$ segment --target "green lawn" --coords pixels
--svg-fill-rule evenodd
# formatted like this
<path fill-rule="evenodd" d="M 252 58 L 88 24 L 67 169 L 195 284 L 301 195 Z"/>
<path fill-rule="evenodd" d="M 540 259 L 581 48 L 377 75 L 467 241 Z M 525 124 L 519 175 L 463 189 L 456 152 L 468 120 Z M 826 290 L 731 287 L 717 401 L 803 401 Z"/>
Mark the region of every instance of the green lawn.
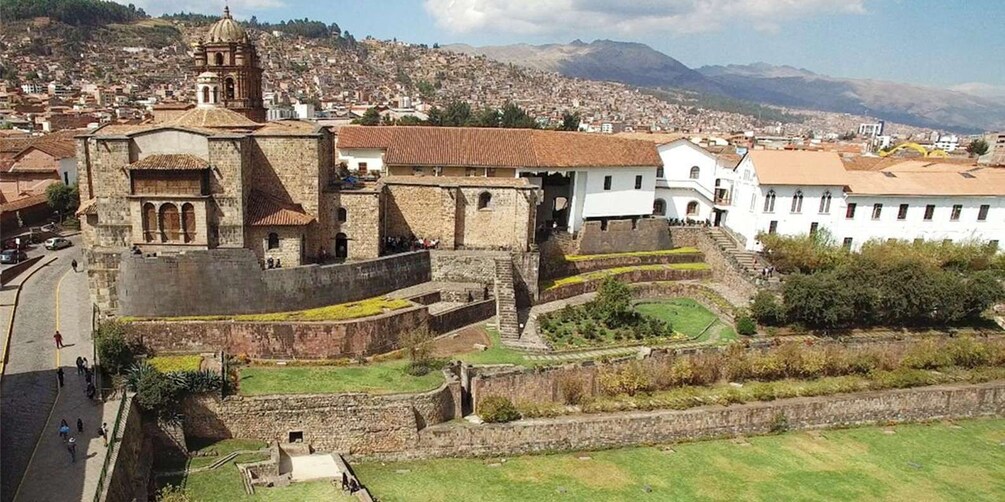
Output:
<path fill-rule="evenodd" d="M 1000 500 L 1005 490 L 1005 419 L 961 421 L 956 426 L 940 423 L 792 433 L 750 438 L 746 441 L 720 440 L 673 445 L 672 451 L 649 446 L 587 453 L 510 457 L 502 464 L 499 460 L 451 459 L 398 463 L 363 463 L 353 468 L 372 493 L 384 501 L 454 501 L 461 493 L 465 501 L 548 501 L 555 500 L 654 501 L 677 500 L 889 500 L 957 500 L 961 501 Z"/>
<path fill-rule="evenodd" d="M 692 339 L 698 336 L 714 321 L 719 318 L 696 301 L 689 298 L 677 298 L 667 301 L 638 303 L 635 309 L 642 314 L 669 322 L 673 327 L 675 331 L 682 333 Z"/>
<path fill-rule="evenodd" d="M 200 472 L 172 479 L 161 479 L 161 484 L 172 484 L 183 487 L 186 494 L 195 502 L 227 502 L 238 500 L 277 501 L 353 500 L 328 481 L 301 483 L 294 483 L 282 488 L 257 487 L 254 496 L 249 496 L 245 493 L 238 469 L 235 464 L 253 462 L 268 459 L 268 454 L 242 454 L 226 464 L 214 470 Z M 208 466 L 226 454 L 238 450 L 258 449 L 267 445 L 261 441 L 235 439 L 221 441 L 206 447 L 200 451 L 215 450 L 219 455 L 214 457 L 196 457 L 189 461 L 189 468 Z"/>
<path fill-rule="evenodd" d="M 409 363 L 403 359 L 361 365 L 343 366 L 324 366 L 246 367 L 240 370 L 240 393 L 246 395 L 363 392 L 378 394 L 391 393 L 409 393 L 433 390 L 444 382 L 442 374 L 438 369 L 418 377 L 407 374 L 405 370 Z"/>
<path fill-rule="evenodd" d="M 599 270 L 571 276 L 565 277 L 543 282 L 540 287 L 542 291 L 548 290 L 567 285 L 598 280 L 611 276 L 617 276 L 637 271 L 680 270 L 710 270 L 710 266 L 703 262 L 692 262 L 690 263 L 657 264 L 626 266 Z"/>
<path fill-rule="evenodd" d="M 175 355 L 173 356 L 158 356 L 152 357 L 147 360 L 149 364 L 161 372 L 166 373 L 178 371 L 199 371 L 203 358 L 201 355 Z"/>
<path fill-rule="evenodd" d="M 667 255 L 690 254 L 695 254 L 700 252 L 696 247 L 681 247 L 668 250 L 648 251 L 616 253 L 585 255 L 565 255 L 566 261 L 584 261 L 605 259 L 610 258 L 633 257 L 663 256 Z"/>
<path fill-rule="evenodd" d="M 541 365 L 544 361 L 529 361 L 524 358 L 524 352 L 506 347 L 502 345 L 498 331 L 494 328 L 485 328 L 492 344 L 487 350 L 481 351 L 474 351 L 456 355 L 449 358 L 452 360 L 458 360 L 472 364 L 480 365 L 499 364 L 510 364 L 526 366 L 532 366 L 536 363 Z"/>
<path fill-rule="evenodd" d="M 253 322 L 319 321 L 338 321 L 369 317 L 412 306 L 414 304 L 407 300 L 382 297 L 376 297 L 359 301 L 333 305 L 304 310 L 296 311 L 254 314 L 190 316 L 150 318 L 123 317 L 122 321 L 148 321 L 152 320 L 172 322 L 193 321 L 228 321 L 226 320 Z"/>

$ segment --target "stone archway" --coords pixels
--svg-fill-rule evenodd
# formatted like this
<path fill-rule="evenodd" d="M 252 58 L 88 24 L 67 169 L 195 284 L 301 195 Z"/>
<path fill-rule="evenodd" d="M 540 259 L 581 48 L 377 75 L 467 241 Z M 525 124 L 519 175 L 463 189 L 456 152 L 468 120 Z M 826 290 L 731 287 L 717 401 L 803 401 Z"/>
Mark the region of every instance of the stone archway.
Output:
<path fill-rule="evenodd" d="M 348 239 L 345 233 L 338 233 L 335 238 L 335 257 L 338 259 L 343 259 L 347 258 L 348 252 Z"/>

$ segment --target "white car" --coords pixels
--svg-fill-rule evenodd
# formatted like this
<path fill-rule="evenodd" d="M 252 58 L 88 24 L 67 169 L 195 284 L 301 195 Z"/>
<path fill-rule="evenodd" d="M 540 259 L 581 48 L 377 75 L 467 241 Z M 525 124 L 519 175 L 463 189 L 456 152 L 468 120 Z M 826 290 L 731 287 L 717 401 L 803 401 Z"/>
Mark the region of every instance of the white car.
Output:
<path fill-rule="evenodd" d="M 72 243 L 68 240 L 64 238 L 60 237 L 56 237 L 48 239 L 44 243 L 44 247 L 49 250 L 56 250 L 72 246 Z"/>

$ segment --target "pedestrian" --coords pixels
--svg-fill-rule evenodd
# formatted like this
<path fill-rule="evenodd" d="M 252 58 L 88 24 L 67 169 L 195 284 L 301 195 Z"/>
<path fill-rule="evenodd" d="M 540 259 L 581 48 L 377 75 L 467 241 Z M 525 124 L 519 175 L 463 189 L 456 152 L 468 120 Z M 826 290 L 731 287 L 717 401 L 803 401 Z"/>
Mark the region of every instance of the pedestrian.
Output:
<path fill-rule="evenodd" d="M 63 347 L 63 338 L 59 331 L 57 330 L 53 336 L 56 346 L 57 350 Z"/>
<path fill-rule="evenodd" d="M 343 491 L 347 491 L 349 488 L 348 476 L 346 472 L 342 472 L 342 481 L 341 485 Z"/>
<path fill-rule="evenodd" d="M 58 381 L 59 387 L 63 387 L 64 385 L 64 372 L 62 368 L 63 367 L 59 367 L 56 372 Z"/>
<path fill-rule="evenodd" d="M 59 435 L 62 439 L 67 440 L 70 429 L 65 419 L 62 419 L 60 425 L 58 429 Z"/>
<path fill-rule="evenodd" d="M 96 389 L 93 383 L 89 383 L 87 384 L 86 393 L 88 399 L 93 400 L 96 393 Z"/>
<path fill-rule="evenodd" d="M 83 367 L 83 358 L 80 356 L 78 356 L 75 362 L 77 370 L 77 374 L 80 375 L 84 372 Z"/>
<path fill-rule="evenodd" d="M 78 263 L 75 258 L 71 262 L 72 271 L 77 272 Z"/>
<path fill-rule="evenodd" d="M 81 418 L 78 417 L 77 424 L 77 429 L 79 434 L 82 434 L 84 430 L 83 422 Z"/>
<path fill-rule="evenodd" d="M 359 490 L 359 486 L 357 480 L 354 478 L 350 480 L 349 487 L 350 493 L 354 493 Z"/>
<path fill-rule="evenodd" d="M 108 446 L 107 429 L 107 423 L 102 423 L 102 424 L 98 431 L 98 435 L 103 438 L 104 446 L 106 447 Z"/>
<path fill-rule="evenodd" d="M 84 369 L 85 377 L 85 381 L 88 385 L 92 383 L 92 377 L 93 373 L 91 369 L 85 367 Z"/>
<path fill-rule="evenodd" d="M 274 258 L 270 257 L 266 260 L 267 268 L 268 269 L 273 269 L 275 261 Z"/>
<path fill-rule="evenodd" d="M 67 444 L 67 448 L 71 456 L 71 462 L 75 464 L 76 445 L 76 441 L 74 437 L 69 437 Z"/>
<path fill-rule="evenodd" d="M 83 357 L 82 360 L 82 369 L 83 367 L 85 374 L 89 367 L 88 364 L 88 361 L 86 357 Z"/>

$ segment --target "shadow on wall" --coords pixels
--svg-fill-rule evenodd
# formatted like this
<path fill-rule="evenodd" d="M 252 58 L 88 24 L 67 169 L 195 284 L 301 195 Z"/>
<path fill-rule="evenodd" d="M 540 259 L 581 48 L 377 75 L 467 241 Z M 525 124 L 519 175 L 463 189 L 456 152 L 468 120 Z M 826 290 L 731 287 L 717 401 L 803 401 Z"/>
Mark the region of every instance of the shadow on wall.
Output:
<path fill-rule="evenodd" d="M 585 222 L 579 236 L 579 253 L 584 255 L 629 252 L 665 250 L 672 248 L 668 223 L 666 219 L 660 218 L 637 218 L 631 219 L 600 221 L 589 221 Z"/>

